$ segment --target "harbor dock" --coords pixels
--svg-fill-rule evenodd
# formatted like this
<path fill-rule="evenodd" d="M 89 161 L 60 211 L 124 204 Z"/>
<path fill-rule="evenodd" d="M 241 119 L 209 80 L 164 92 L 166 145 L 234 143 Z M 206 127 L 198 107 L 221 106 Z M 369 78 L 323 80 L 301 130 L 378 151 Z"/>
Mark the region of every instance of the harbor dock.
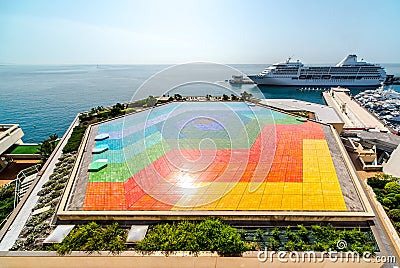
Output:
<path fill-rule="evenodd" d="M 348 93 L 349 91 L 348 89 L 340 88 L 333 88 L 329 91 L 323 92 L 323 97 L 327 105 L 335 109 L 338 114 L 342 119 L 345 122 L 344 129 L 374 130 L 382 132 L 389 132 L 389 129 L 378 119 L 371 114 L 364 108 L 359 105 L 356 101 L 354 101 Z"/>

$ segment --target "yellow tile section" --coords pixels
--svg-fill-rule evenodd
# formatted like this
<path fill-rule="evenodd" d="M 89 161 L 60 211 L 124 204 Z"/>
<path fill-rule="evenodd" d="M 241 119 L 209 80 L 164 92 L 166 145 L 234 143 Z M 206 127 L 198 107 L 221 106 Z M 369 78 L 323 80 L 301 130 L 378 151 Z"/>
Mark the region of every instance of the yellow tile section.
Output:
<path fill-rule="evenodd" d="M 282 202 L 283 196 L 282 194 L 278 195 L 272 194 L 264 194 L 262 197 L 261 202 L 259 208 L 259 210 L 281 210 L 282 208 Z"/>
<path fill-rule="evenodd" d="M 303 210 L 303 195 L 299 194 L 294 194 L 292 195 L 283 195 L 282 201 L 282 205 L 281 209 L 284 210 Z"/>
<path fill-rule="evenodd" d="M 302 195 L 302 188 L 303 183 L 291 182 L 288 182 L 284 183 L 284 189 L 283 194 L 284 196 L 291 195 Z"/>
<path fill-rule="evenodd" d="M 302 210 L 336 210 L 343 211 L 347 210 L 336 172 L 326 140 L 303 140 L 303 198 L 302 202 L 303 206 Z"/>
<path fill-rule="evenodd" d="M 283 195 L 284 187 L 284 183 L 280 182 L 267 182 L 266 184 L 265 182 L 264 195 L 278 195 L 282 196 Z"/>
<path fill-rule="evenodd" d="M 241 199 L 239 204 L 237 208 L 237 210 L 259 210 L 259 208 L 262 198 L 263 195 L 251 194 L 244 194 Z"/>
<path fill-rule="evenodd" d="M 323 211 L 346 211 L 347 209 L 336 172 L 326 140 L 303 140 L 303 182 L 236 182 L 229 182 L 197 183 L 193 184 L 193 188 L 179 200 L 173 210 L 283 210 L 302 211 L 306 210 Z"/>
<path fill-rule="evenodd" d="M 216 210 L 236 210 L 242 198 L 242 195 L 234 195 L 228 194 L 221 198 L 216 206 Z"/>
<path fill-rule="evenodd" d="M 324 199 L 322 194 L 316 194 L 314 195 L 303 195 L 303 210 L 321 210 L 321 208 L 325 209 L 324 204 Z"/>

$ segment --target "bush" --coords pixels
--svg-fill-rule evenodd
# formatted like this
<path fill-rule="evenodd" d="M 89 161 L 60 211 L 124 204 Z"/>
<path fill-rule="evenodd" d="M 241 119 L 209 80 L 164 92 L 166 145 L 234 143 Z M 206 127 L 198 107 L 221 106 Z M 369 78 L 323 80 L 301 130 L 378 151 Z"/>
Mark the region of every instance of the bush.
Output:
<path fill-rule="evenodd" d="M 388 214 L 389 214 L 390 217 L 393 221 L 400 222 L 400 209 L 391 209 Z"/>
<path fill-rule="evenodd" d="M 85 126 L 76 126 L 73 130 L 69 139 L 67 143 L 63 149 L 63 153 L 68 153 L 77 151 L 80 145 L 82 139 L 85 132 L 86 128 Z"/>
<path fill-rule="evenodd" d="M 51 187 L 47 187 L 42 189 L 36 194 L 39 196 L 45 196 L 52 191 L 52 188 Z"/>
<path fill-rule="evenodd" d="M 297 226 L 298 228 L 298 233 L 300 236 L 304 241 L 308 241 L 308 231 L 306 227 L 305 228 L 303 224 L 302 224 Z"/>
<path fill-rule="evenodd" d="M 400 184 L 394 181 L 390 182 L 388 182 L 384 187 L 385 190 L 389 193 L 400 194 Z"/>
<path fill-rule="evenodd" d="M 126 232 L 119 227 L 118 222 L 103 228 L 95 222 L 92 222 L 85 225 L 82 225 L 71 231 L 69 235 L 63 240 L 63 242 L 49 247 L 48 250 L 56 250 L 58 254 L 62 255 L 69 254 L 73 251 L 83 251 L 90 254 L 94 252 L 105 251 L 109 251 L 114 254 L 117 254 L 126 249 L 125 240 L 126 242 Z"/>
<path fill-rule="evenodd" d="M 367 179 L 367 184 L 373 188 L 383 189 L 388 182 L 389 181 L 385 180 L 379 178 L 373 177 Z"/>
<path fill-rule="evenodd" d="M 269 250 L 278 250 L 279 248 L 279 241 L 278 241 L 274 238 L 271 237 L 269 241 L 268 248 L 269 246 Z"/>
<path fill-rule="evenodd" d="M 382 202 L 384 206 L 385 206 L 389 209 L 393 208 L 394 206 L 394 205 L 391 199 L 386 197 L 384 198 L 383 198 Z"/>
<path fill-rule="evenodd" d="M 183 221 L 170 224 L 168 223 L 155 225 L 144 239 L 137 244 L 137 249 L 143 251 L 162 251 L 167 255 L 173 251 L 189 251 L 195 253 L 202 251 L 215 251 L 222 255 L 240 254 L 248 249 L 247 244 L 243 241 L 242 241 L 237 229 L 223 223 L 218 219 L 211 218 L 200 222 L 195 222 Z"/>
<path fill-rule="evenodd" d="M 13 211 L 14 207 L 14 200 L 15 184 L 11 184 L 5 185 L 1 187 L 0 188 L 0 223 Z"/>
<path fill-rule="evenodd" d="M 400 222 L 394 222 L 394 226 L 398 233 L 400 230 Z"/>
<path fill-rule="evenodd" d="M 272 234 L 274 238 L 279 240 L 280 230 L 279 228 L 275 226 L 271 233 L 272 233 Z"/>

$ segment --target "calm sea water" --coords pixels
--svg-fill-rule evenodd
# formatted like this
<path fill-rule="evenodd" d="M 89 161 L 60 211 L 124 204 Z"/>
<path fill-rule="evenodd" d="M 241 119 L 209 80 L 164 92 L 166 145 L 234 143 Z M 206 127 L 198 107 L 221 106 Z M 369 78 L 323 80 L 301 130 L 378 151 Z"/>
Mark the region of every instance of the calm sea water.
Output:
<path fill-rule="evenodd" d="M 99 66 L 93 65 L 31 66 L 2 65 L 0 69 L 0 123 L 19 123 L 25 133 L 24 142 L 41 142 L 50 135 L 56 133 L 61 137 L 77 113 L 88 110 L 93 107 L 101 105 L 106 106 L 121 102 L 128 102 L 142 83 L 152 75 L 164 69 L 168 65 L 103 65 Z M 253 85 L 231 86 L 232 91 L 239 92 L 246 91 L 256 93 L 261 89 L 263 95 L 267 98 L 294 98 L 317 103 L 324 103 L 320 92 L 299 92 L 295 88 L 285 87 L 266 87 L 258 88 Z M 198 95 L 212 94 L 216 95 L 220 93 L 217 87 L 201 85 L 186 85 L 185 92 L 193 92 Z M 266 65 L 246 65 L 231 65 L 235 68 L 247 74 L 260 72 Z M 389 74 L 400 75 L 400 64 L 383 64 Z M 400 87 L 395 85 L 394 89 L 400 92 Z"/>

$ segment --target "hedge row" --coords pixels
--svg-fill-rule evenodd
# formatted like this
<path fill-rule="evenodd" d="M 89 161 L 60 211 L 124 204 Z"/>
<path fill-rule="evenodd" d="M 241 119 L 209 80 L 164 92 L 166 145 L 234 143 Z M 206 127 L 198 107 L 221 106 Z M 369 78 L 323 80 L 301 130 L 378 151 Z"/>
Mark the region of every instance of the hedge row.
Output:
<path fill-rule="evenodd" d="M 73 130 L 72 134 L 67 143 L 63 149 L 63 153 L 68 153 L 75 152 L 77 151 L 79 147 L 86 129 L 86 127 L 84 126 L 76 126 Z"/>

